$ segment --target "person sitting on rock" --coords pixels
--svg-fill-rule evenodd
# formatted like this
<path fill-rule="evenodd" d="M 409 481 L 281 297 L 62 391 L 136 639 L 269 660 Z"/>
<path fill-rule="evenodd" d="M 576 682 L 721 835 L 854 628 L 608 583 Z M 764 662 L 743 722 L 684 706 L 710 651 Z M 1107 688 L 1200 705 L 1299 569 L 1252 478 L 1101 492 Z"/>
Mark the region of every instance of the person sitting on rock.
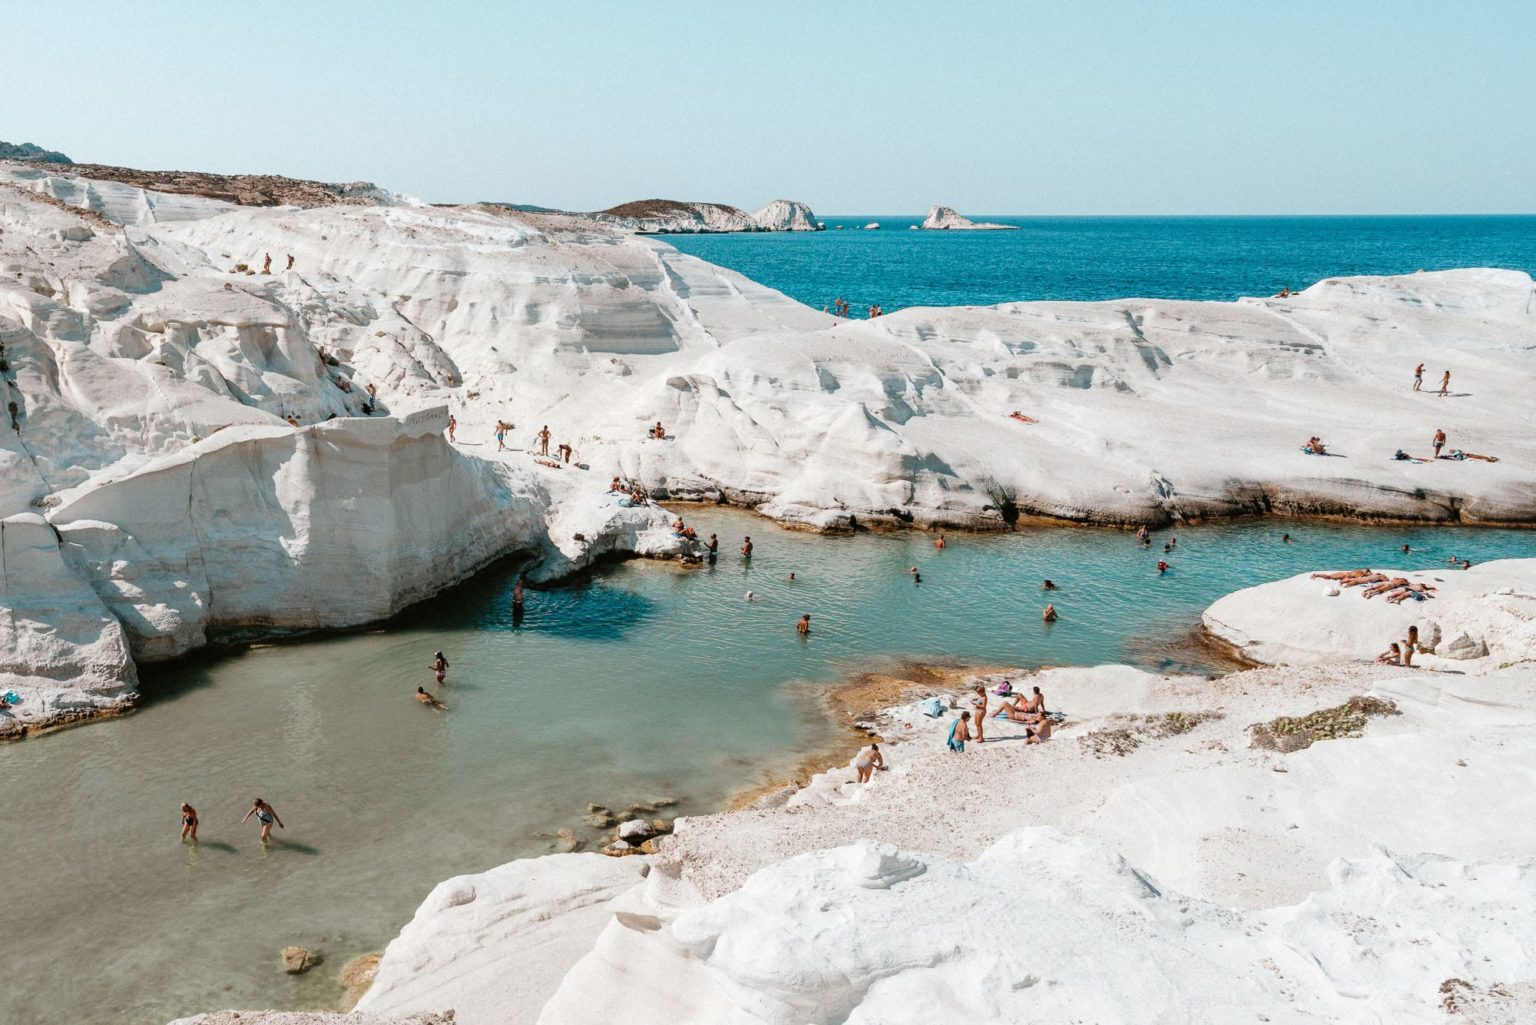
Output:
<path fill-rule="evenodd" d="M 1402 662 L 1402 656 L 1399 644 L 1396 642 L 1392 642 L 1385 651 L 1378 655 L 1375 660 L 1377 663 L 1393 665 L 1400 665 Z"/>

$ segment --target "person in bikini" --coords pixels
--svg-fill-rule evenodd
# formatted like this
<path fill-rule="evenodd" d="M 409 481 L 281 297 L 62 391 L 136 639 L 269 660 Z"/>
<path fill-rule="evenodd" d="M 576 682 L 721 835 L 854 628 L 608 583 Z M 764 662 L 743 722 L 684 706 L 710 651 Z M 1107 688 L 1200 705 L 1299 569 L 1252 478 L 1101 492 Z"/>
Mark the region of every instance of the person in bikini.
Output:
<path fill-rule="evenodd" d="M 1380 664 L 1399 665 L 1402 663 L 1402 656 L 1399 645 L 1396 641 L 1389 644 L 1388 648 L 1376 657 L 1375 661 Z"/>
<path fill-rule="evenodd" d="M 973 689 L 973 693 L 970 700 L 974 712 L 975 734 L 977 743 L 985 743 L 984 728 L 988 707 L 988 699 L 986 690 L 984 685 L 978 683 Z"/>
<path fill-rule="evenodd" d="M 183 802 L 180 806 L 181 825 L 180 834 L 180 841 L 185 843 L 189 838 L 195 843 L 199 840 L 197 835 L 199 822 L 198 814 L 190 804 Z"/>
<path fill-rule="evenodd" d="M 433 672 L 436 683 L 440 686 L 444 684 L 446 672 L 449 667 L 449 664 L 442 651 L 436 651 L 433 662 L 428 666 Z"/>
<path fill-rule="evenodd" d="M 885 769 L 883 758 L 877 743 L 873 743 L 857 752 L 853 765 L 857 774 L 857 782 L 862 784 L 870 782 L 874 771 Z"/>
<path fill-rule="evenodd" d="M 254 800 L 252 807 L 241 820 L 242 824 L 255 815 L 260 826 L 260 839 L 263 844 L 269 843 L 271 830 L 274 821 L 279 828 L 286 828 L 272 806 L 259 797 Z"/>
<path fill-rule="evenodd" d="M 1408 579 L 1403 577 L 1397 577 L 1378 582 L 1369 587 L 1363 592 L 1363 596 L 1368 599 L 1380 594 L 1409 585 Z"/>
<path fill-rule="evenodd" d="M 1310 575 L 1312 579 L 1325 579 L 1337 581 L 1345 581 L 1364 577 L 1372 575 L 1372 571 L 1368 567 L 1354 570 L 1323 572 L 1315 572 Z"/>
<path fill-rule="evenodd" d="M 538 433 L 536 437 L 540 444 L 540 456 L 548 456 L 549 441 L 552 435 L 547 425 L 544 425 Z"/>

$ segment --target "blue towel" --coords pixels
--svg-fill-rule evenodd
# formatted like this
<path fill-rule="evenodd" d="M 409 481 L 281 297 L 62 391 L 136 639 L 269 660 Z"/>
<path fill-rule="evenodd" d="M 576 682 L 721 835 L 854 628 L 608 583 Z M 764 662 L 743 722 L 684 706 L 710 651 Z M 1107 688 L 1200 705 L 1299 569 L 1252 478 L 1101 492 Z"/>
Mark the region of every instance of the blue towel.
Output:
<path fill-rule="evenodd" d="M 930 717 L 939 717 L 943 715 L 945 711 L 945 707 L 939 698 L 935 697 L 930 697 L 921 703 L 920 707 L 923 714 Z"/>

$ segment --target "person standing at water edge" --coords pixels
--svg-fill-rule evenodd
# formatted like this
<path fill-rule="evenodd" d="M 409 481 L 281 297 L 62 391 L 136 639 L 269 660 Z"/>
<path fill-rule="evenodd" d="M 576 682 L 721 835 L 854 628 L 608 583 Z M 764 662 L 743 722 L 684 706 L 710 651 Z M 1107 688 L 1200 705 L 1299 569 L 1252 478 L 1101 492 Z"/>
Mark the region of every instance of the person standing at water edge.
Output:
<path fill-rule="evenodd" d="M 180 836 L 181 843 L 190 838 L 196 844 L 199 821 L 196 810 L 188 803 L 183 802 L 180 806 L 181 823 Z"/>
<path fill-rule="evenodd" d="M 707 556 L 710 562 L 714 562 L 718 556 L 719 541 L 716 534 L 712 533 L 709 538 L 706 544 Z"/>
<path fill-rule="evenodd" d="M 254 800 L 252 807 L 241 820 L 242 824 L 254 814 L 261 828 L 260 839 L 263 844 L 269 843 L 272 826 L 274 822 L 281 828 L 286 828 L 272 806 L 259 797 Z"/>
<path fill-rule="evenodd" d="M 524 592 L 522 579 L 519 575 L 515 582 L 513 592 L 513 604 L 514 610 L 521 611 L 524 604 Z"/>
<path fill-rule="evenodd" d="M 445 677 L 449 664 L 444 655 L 443 651 L 438 650 L 435 654 L 434 659 L 429 668 L 433 671 L 437 685 L 442 685 L 445 681 Z"/>
<path fill-rule="evenodd" d="M 1425 370 L 1425 365 L 1421 362 L 1415 367 L 1412 390 L 1416 392 L 1421 390 L 1422 383 Z"/>

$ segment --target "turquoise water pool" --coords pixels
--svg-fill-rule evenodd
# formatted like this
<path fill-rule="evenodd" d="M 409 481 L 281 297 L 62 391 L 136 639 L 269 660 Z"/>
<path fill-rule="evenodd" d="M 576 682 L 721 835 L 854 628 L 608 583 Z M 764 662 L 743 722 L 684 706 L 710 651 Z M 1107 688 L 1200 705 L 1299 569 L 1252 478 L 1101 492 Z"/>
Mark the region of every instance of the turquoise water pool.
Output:
<path fill-rule="evenodd" d="M 513 568 L 497 569 L 376 631 L 316 638 L 144 671 L 145 707 L 134 715 L 0 748 L 0 851 L 5 855 L 8 907 L 0 954 L 6 969 L 4 1020 L 158 1024 L 212 1007 L 320 1007 L 337 1000 L 334 972 L 350 955 L 382 948 L 438 880 L 551 848 L 543 833 L 579 823 L 590 800 L 616 807 L 656 797 L 676 798 L 681 813 L 718 807 L 732 790 L 779 771 L 830 735 L 814 701 L 817 686 L 899 657 L 1036 665 L 1129 661 L 1154 668 L 1213 669 L 1199 649 L 1183 643 L 1209 601 L 1236 588 L 1321 566 L 1438 567 L 1452 554 L 1477 561 L 1536 554 L 1536 534 L 1518 531 L 1367 528 L 1267 521 L 1156 532 L 1149 550 L 1122 531 L 1060 527 L 993 536 L 951 535 L 943 552 L 923 533 L 823 536 L 787 531 L 733 510 L 683 510 L 698 529 L 720 533 L 724 554 L 713 568 L 629 562 L 566 586 L 530 593 L 525 617 L 512 619 Z M 256 795 L 269 799 L 289 826 L 267 852 L 240 818 Z M 453 663 L 440 714 L 411 700 L 439 647 Z M 328 964 L 302 977 L 282 975 L 276 951 L 292 942 L 322 949 Z M 177 844 L 177 802 L 192 802 L 203 817 L 201 849 Z M 1177 536 L 1168 575 L 1155 571 L 1164 543 Z M 745 534 L 757 543 L 750 565 L 734 554 Z M 798 639 L 793 624 L 811 612 L 811 637 Z M 1040 622 L 1046 599 L 1061 611 L 1055 625 Z M 1047 599 L 1039 587 L 1046 576 L 1060 585 Z"/>

